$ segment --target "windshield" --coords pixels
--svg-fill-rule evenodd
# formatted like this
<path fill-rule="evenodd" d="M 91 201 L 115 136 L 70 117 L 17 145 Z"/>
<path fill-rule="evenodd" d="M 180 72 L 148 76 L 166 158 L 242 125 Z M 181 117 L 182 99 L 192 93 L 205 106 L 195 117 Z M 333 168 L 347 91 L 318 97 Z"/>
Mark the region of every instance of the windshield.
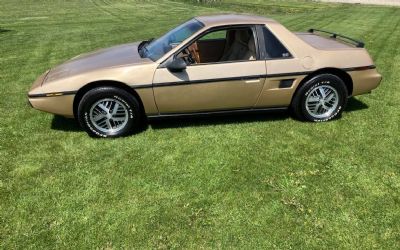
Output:
<path fill-rule="evenodd" d="M 175 28 L 156 40 L 151 41 L 148 45 L 143 46 L 144 51 L 143 55 L 149 58 L 154 61 L 158 60 L 160 58 L 172 49 L 177 46 L 183 41 L 195 33 L 199 30 L 204 26 L 202 23 L 195 19 L 191 19 Z"/>

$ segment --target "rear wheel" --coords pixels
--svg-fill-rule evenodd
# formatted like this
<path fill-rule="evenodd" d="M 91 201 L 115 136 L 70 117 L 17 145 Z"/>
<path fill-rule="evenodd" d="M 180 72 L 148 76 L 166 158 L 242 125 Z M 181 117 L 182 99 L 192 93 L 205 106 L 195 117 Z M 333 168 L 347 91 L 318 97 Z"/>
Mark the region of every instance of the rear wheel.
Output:
<path fill-rule="evenodd" d="M 130 134 L 140 127 L 142 115 L 140 111 L 139 103 L 136 98 L 124 90 L 113 87 L 98 87 L 87 92 L 82 98 L 78 107 L 78 119 L 80 124 L 87 132 L 90 136 L 97 137 L 116 137 L 125 136 Z"/>
<path fill-rule="evenodd" d="M 300 87 L 292 101 L 291 108 L 295 116 L 300 119 L 303 120 L 318 122 L 327 121 L 338 117 L 344 109 L 347 103 L 348 92 L 343 80 L 335 75 L 329 74 L 321 74 L 312 78 Z"/>

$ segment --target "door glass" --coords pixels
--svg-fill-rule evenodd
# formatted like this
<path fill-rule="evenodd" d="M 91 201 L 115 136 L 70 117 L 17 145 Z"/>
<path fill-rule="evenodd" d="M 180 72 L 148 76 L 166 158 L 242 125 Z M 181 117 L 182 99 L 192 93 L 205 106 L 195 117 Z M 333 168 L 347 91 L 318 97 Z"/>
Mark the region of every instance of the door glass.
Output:
<path fill-rule="evenodd" d="M 199 40 L 202 41 L 212 40 L 221 39 L 226 39 L 227 30 L 218 30 L 220 31 L 215 31 L 207 34 L 200 38 Z"/>
<path fill-rule="evenodd" d="M 238 61 L 247 61 L 256 60 L 256 49 L 254 35 L 252 29 L 249 27 L 242 27 L 238 28 L 233 28 L 218 30 L 208 33 L 201 37 L 191 44 L 178 55 L 178 57 L 182 57 L 186 62 L 189 65 L 204 63 L 231 62 Z"/>

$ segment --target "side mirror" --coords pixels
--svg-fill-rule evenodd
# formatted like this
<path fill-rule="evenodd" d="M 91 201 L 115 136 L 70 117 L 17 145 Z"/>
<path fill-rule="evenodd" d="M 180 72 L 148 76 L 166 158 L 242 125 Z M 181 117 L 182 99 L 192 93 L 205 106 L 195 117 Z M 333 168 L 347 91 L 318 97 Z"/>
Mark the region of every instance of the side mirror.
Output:
<path fill-rule="evenodd" d="M 177 58 L 174 58 L 166 64 L 166 68 L 172 72 L 181 72 L 186 69 L 187 65 L 183 58 L 179 57 L 175 57 Z"/>

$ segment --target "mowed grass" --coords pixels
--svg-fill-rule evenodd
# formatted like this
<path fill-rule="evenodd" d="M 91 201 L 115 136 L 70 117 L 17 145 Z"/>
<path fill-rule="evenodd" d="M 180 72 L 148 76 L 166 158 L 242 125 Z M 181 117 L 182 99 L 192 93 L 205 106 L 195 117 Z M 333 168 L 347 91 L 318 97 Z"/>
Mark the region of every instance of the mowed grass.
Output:
<path fill-rule="evenodd" d="M 325 4 L 297 1 L 256 1 L 252 4 L 242 1 L 231 1 L 209 6 L 170 1 L 77 1 L 46 0 L 28 1 L 0 0 L 0 248 L 205 248 L 377 248 L 396 249 L 400 248 L 400 45 L 400 8 L 353 5 Z M 253 13 L 273 17 L 292 30 L 304 31 L 311 27 L 327 29 L 365 40 L 367 47 L 384 79 L 380 87 L 371 94 L 353 98 L 341 119 L 326 123 L 305 123 L 294 120 L 286 113 L 201 119 L 184 119 L 152 123 L 141 134 L 114 140 L 91 139 L 73 121 L 34 110 L 27 105 L 26 95 L 31 84 L 42 72 L 73 56 L 99 48 L 158 36 L 183 21 L 195 15 L 234 11 Z"/>

